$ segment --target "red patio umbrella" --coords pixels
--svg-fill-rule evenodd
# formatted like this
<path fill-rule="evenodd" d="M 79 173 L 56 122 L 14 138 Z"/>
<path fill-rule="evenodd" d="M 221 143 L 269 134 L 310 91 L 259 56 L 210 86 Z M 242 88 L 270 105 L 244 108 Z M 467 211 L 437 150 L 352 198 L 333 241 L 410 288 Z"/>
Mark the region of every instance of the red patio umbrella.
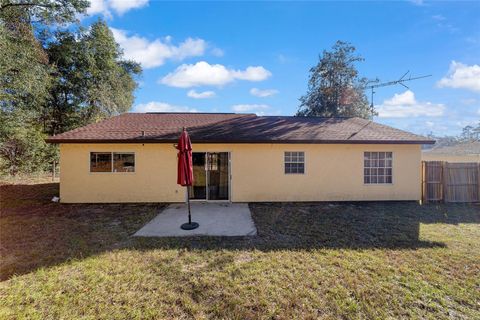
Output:
<path fill-rule="evenodd" d="M 188 223 L 181 224 L 181 228 L 185 230 L 190 230 L 198 228 L 199 224 L 191 221 L 190 198 L 189 186 L 192 186 L 194 181 L 193 174 L 192 151 L 192 147 L 190 139 L 187 131 L 185 127 L 184 127 L 178 143 L 176 147 L 178 150 L 178 157 L 177 180 L 177 184 L 187 187 L 187 195 L 188 217 Z"/>

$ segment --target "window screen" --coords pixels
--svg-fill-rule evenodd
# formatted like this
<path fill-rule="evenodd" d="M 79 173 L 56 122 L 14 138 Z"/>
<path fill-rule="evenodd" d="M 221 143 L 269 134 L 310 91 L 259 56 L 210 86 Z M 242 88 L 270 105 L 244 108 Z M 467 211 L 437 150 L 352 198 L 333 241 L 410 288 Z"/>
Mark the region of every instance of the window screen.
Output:
<path fill-rule="evenodd" d="M 304 174 L 305 165 L 304 162 L 305 161 L 304 152 L 285 152 L 284 157 L 285 170 L 285 174 Z"/>
<path fill-rule="evenodd" d="M 392 152 L 364 152 L 364 184 L 392 184 L 392 164 L 393 166 Z"/>
<path fill-rule="evenodd" d="M 90 172 L 111 172 L 112 170 L 112 155 L 110 152 L 106 153 L 98 152 L 91 152 L 90 155 Z"/>
<path fill-rule="evenodd" d="M 134 172 L 135 170 L 135 158 L 134 153 L 113 153 L 113 172 Z"/>

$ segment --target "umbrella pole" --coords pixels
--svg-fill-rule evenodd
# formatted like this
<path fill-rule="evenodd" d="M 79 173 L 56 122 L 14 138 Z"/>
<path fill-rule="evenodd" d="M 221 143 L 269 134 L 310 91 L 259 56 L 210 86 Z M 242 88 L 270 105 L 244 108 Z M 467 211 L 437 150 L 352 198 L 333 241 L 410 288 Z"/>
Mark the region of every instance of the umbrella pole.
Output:
<path fill-rule="evenodd" d="M 187 187 L 187 198 L 188 216 L 188 223 L 185 223 L 181 225 L 181 229 L 186 230 L 191 230 L 195 229 L 199 227 L 199 224 L 196 222 L 192 222 L 191 219 L 190 197 L 190 190 L 188 185 Z"/>
<path fill-rule="evenodd" d="M 190 189 L 188 185 L 187 188 L 187 198 L 188 214 L 188 223 L 191 224 L 191 215 L 190 198 Z"/>

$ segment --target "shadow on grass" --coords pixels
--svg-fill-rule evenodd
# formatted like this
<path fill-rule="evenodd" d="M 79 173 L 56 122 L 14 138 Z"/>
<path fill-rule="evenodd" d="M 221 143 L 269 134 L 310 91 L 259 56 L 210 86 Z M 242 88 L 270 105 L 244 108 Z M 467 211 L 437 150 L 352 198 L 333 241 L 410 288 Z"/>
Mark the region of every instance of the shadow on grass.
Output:
<path fill-rule="evenodd" d="M 0 185 L 1 204 L 0 205 L 0 279 L 5 280 L 16 274 L 18 275 L 28 273 L 39 268 L 53 266 L 74 259 L 81 259 L 104 252 L 127 247 L 131 241 L 131 235 L 159 213 L 164 206 L 163 204 L 73 204 L 51 203 L 52 196 L 58 195 L 58 183 L 45 183 L 47 184 L 11 185 Z"/>
<path fill-rule="evenodd" d="M 177 238 L 136 238 L 134 245 L 137 249 L 166 248 L 206 249 L 214 250 L 221 249 L 294 250 L 329 249 L 339 249 L 343 248 L 356 250 L 369 249 L 408 249 L 445 247 L 445 243 L 422 240 L 420 236 L 420 223 L 443 223 L 447 224 L 470 223 L 480 224 L 480 206 L 473 204 L 437 205 L 420 205 L 414 202 L 386 202 L 322 203 L 259 203 L 249 204 L 259 234 L 254 237 L 199 237 Z"/>
<path fill-rule="evenodd" d="M 380 248 L 398 250 L 424 248 L 446 247 L 444 243 L 421 240 L 420 233 L 420 223 L 480 223 L 480 205 L 428 205 L 422 206 L 412 202 L 319 203 L 261 203 L 249 204 L 259 235 L 252 237 L 196 237 L 174 238 L 136 238 L 133 234 L 162 210 L 164 204 L 63 204 L 53 203 L 49 200 L 58 193 L 58 183 L 29 185 L 0 185 L 2 200 L 0 214 L 0 252 L 2 258 L 0 262 L 0 279 L 5 280 L 16 274 L 25 274 L 42 267 L 57 265 L 73 259 L 80 259 L 117 249 L 149 250 L 154 249 L 244 250 L 256 249 L 264 251 L 279 250 L 295 250 L 334 249 L 341 248 L 357 250 Z"/>

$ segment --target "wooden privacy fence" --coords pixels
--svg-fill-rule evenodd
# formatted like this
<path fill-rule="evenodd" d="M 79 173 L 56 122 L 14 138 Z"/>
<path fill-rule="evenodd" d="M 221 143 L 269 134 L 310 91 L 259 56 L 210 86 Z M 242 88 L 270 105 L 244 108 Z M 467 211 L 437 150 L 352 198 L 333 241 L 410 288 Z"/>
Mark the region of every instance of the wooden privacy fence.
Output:
<path fill-rule="evenodd" d="M 422 199 L 426 202 L 433 201 L 456 202 L 480 202 L 480 163 L 450 163 L 442 161 L 422 161 L 422 168 L 423 175 L 422 184 Z"/>

